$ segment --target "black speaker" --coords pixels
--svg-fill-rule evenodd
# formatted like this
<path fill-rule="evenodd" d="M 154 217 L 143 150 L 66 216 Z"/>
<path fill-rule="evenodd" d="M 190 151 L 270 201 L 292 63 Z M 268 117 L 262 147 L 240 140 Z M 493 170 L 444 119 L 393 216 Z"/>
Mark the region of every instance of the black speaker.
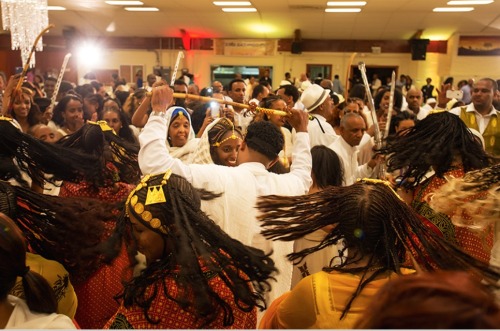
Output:
<path fill-rule="evenodd" d="M 422 60 L 426 60 L 426 56 L 427 46 L 429 43 L 429 39 L 411 39 L 410 42 L 410 46 L 411 50 L 412 60 L 417 60 L 415 61 Z"/>
<path fill-rule="evenodd" d="M 302 52 L 301 42 L 295 41 L 293 41 L 291 47 L 291 53 L 294 54 L 301 54 Z"/>

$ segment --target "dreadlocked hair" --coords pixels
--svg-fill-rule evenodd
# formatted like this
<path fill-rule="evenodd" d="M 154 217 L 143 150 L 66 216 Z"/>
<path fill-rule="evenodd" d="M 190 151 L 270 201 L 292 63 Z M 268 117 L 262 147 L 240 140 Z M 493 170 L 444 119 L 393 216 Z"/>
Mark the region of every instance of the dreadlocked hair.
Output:
<path fill-rule="evenodd" d="M 58 144 L 70 148 L 76 149 L 95 156 L 98 160 L 100 167 L 98 173 L 85 178 L 98 187 L 109 185 L 109 180 L 136 184 L 139 180 L 141 175 L 138 163 L 138 157 L 139 147 L 125 140 L 114 134 L 112 130 L 103 130 L 101 126 L 108 126 L 101 122 L 95 123 L 85 123 L 79 130 L 72 134 L 59 139 Z M 114 172 L 113 169 L 106 166 L 109 161 L 118 169 L 118 173 Z"/>
<path fill-rule="evenodd" d="M 245 141 L 248 147 L 264 155 L 272 160 L 277 158 L 284 145 L 284 138 L 279 128 L 271 122 L 263 121 L 259 121 L 253 123 L 248 126 Z"/>
<path fill-rule="evenodd" d="M 144 178 L 130 195 L 126 206 L 129 215 L 162 236 L 164 243 L 172 243 L 172 252 L 164 252 L 163 258 L 149 264 L 140 275 L 124 286 L 124 292 L 117 298 L 123 298 L 125 307 L 136 305 L 142 308 L 149 323 L 156 324 L 160 322 L 152 319 L 148 312 L 151 304 L 160 291 L 184 310 L 194 315 L 199 329 L 208 325 L 222 314 L 224 326 L 230 326 L 235 322 L 231 306 L 209 285 L 209 277 L 218 277 L 224 282 L 234 295 L 234 302 L 241 311 L 250 312 L 256 307 L 265 308 L 264 292 L 271 290 L 268 281 L 275 269 L 273 260 L 261 250 L 247 246 L 229 236 L 204 213 L 200 209 L 200 201 L 212 199 L 221 195 L 194 189 L 191 184 L 182 177 L 172 174 L 166 184 L 163 174 Z M 145 204 L 149 187 L 160 184 L 167 202 Z M 147 212 L 162 222 L 153 227 L 140 216 Z M 171 293 L 166 282 L 173 279 L 177 289 Z M 139 215 L 133 207 L 141 204 L 144 209 Z M 123 221 L 128 220 L 124 214 Z M 165 229 L 166 235 L 160 228 Z"/>
<path fill-rule="evenodd" d="M 434 210 L 450 215 L 454 224 L 467 227 L 472 230 L 477 230 L 481 232 L 487 226 L 492 223 L 496 223 L 500 218 L 500 163 L 489 167 L 469 172 L 462 178 L 447 178 L 448 182 L 443 185 L 436 191 L 432 195 L 429 204 Z"/>
<path fill-rule="evenodd" d="M 388 185 L 366 179 L 347 187 L 329 187 L 320 192 L 305 196 L 286 197 L 274 195 L 259 197 L 257 207 L 261 213 L 259 217 L 263 229 L 262 234 L 269 239 L 287 241 L 295 240 L 326 226 L 336 225 L 318 245 L 288 255 L 289 260 L 298 264 L 308 255 L 343 240 L 346 245 L 341 255 L 347 250 L 352 255 L 338 265 L 326 267 L 322 270 L 362 274 L 359 284 L 348 301 L 340 319 L 348 313 L 352 303 L 367 284 L 389 270 L 401 275 L 401 269 L 405 264 L 407 254 L 411 255 L 422 270 L 469 270 L 492 282 L 500 278 L 498 270 L 490 269 L 488 265 L 472 257 L 425 227 L 413 210 L 402 201 Z M 369 256 L 366 266 L 358 267 L 351 266 Z"/>
<path fill-rule="evenodd" d="M 105 228 L 114 228 L 116 222 L 115 205 L 92 199 L 78 198 L 65 198 L 40 194 L 28 189 L 17 186 L 13 186 L 6 182 L 0 181 L 0 211 L 11 217 L 23 233 L 32 251 L 48 259 L 60 262 L 70 273 L 73 281 L 81 281 L 86 279 L 104 263 L 110 263 L 120 252 L 121 237 L 117 235 L 110 236 L 111 231 Z"/>
<path fill-rule="evenodd" d="M 482 146 L 458 116 L 447 112 L 432 113 L 407 131 L 406 135 L 388 137 L 387 146 L 380 151 L 389 156 L 387 161 L 388 171 L 393 171 L 407 167 L 407 171 L 400 177 L 402 186 L 406 188 L 412 188 L 420 184 L 428 170 L 432 167 L 438 177 L 442 177 L 452 166 L 452 162 L 459 156 L 465 172 L 489 166 L 493 163 L 492 157 L 486 154 Z"/>
<path fill-rule="evenodd" d="M 5 181 L 14 178 L 22 185 L 28 186 L 25 180 L 22 180 L 20 170 L 26 172 L 32 180 L 41 183 L 48 181 L 55 184 L 59 180 L 78 181 L 82 175 L 90 177 L 99 171 L 96 165 L 96 158 L 90 155 L 61 146 L 47 143 L 22 132 L 15 127 L 7 120 L 0 120 L 0 155 L 2 161 L 0 178 Z M 13 159 L 15 159 L 17 165 L 13 165 Z M 54 176 L 45 176 L 45 174 L 49 174 Z"/>

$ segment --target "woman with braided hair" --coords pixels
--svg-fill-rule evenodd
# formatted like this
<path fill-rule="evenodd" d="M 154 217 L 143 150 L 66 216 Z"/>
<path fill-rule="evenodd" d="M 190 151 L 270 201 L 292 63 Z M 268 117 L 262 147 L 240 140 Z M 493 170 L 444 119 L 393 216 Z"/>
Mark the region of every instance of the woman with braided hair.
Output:
<path fill-rule="evenodd" d="M 120 297 L 122 304 L 120 308 L 108 322 L 104 328 L 164 329 L 173 328 L 218 328 L 255 329 L 257 308 L 265 309 L 264 292 L 271 290 L 268 281 L 275 270 L 273 260 L 262 251 L 245 245 L 231 238 L 218 227 L 200 208 L 201 199 L 211 199 L 218 195 L 204 191 L 197 191 L 185 178 L 173 174 L 170 170 L 163 174 L 155 175 L 146 175 L 141 182 L 130 194 L 125 206 L 126 210 L 123 220 L 132 231 L 138 248 L 146 257 L 147 267 L 141 274 L 128 283 Z"/>
<path fill-rule="evenodd" d="M 0 212 L 0 328 L 10 329 L 14 328 L 31 329 L 54 329 L 58 328 L 67 329 L 76 329 L 75 325 L 70 318 L 64 315 L 56 314 L 57 306 L 56 298 L 52 289 L 45 279 L 39 274 L 30 270 L 26 263 L 26 248 L 24 239 L 21 232 L 11 220 L 4 214 Z M 9 294 L 16 282 L 17 277 L 21 277 L 26 300 L 23 300 Z"/>
<path fill-rule="evenodd" d="M 376 292 L 389 280 L 413 272 L 405 267 L 409 255 L 416 268 L 428 271 L 439 269 L 452 270 L 465 270 L 486 281 L 493 283 L 499 279 L 500 273 L 472 257 L 431 231 L 419 220 L 414 211 L 401 200 L 386 181 L 365 179 L 346 187 L 329 187 L 320 192 L 305 196 L 290 197 L 278 196 L 265 196 L 258 199 L 257 207 L 261 213 L 260 219 L 264 229 L 262 233 L 266 238 L 285 241 L 295 240 L 326 226 L 333 228 L 318 245 L 288 255 L 289 259 L 297 263 L 310 254 L 343 240 L 345 257 L 339 265 L 331 265 L 299 282 L 294 289 L 273 302 L 260 324 L 259 328 L 352 328 L 356 320 L 364 311 Z"/>
<path fill-rule="evenodd" d="M 487 167 L 493 164 L 493 159 L 484 150 L 481 144 L 460 118 L 450 113 L 441 111 L 432 113 L 413 127 L 407 130 L 405 135 L 389 137 L 386 147 L 381 152 L 389 156 L 387 162 L 389 172 L 399 169 L 405 169 L 402 175 L 397 178 L 400 194 L 404 194 L 405 199 L 420 216 L 422 220 L 429 228 L 460 247 L 473 256 L 485 262 L 489 261 L 491 249 L 493 245 L 493 233 L 491 225 L 479 233 L 474 233 L 465 227 L 455 226 L 451 220 L 453 212 L 448 214 L 437 212 L 429 206 L 429 201 L 433 193 L 443 185 L 449 177 L 460 178 L 470 171 Z"/>
<path fill-rule="evenodd" d="M 192 160 L 187 163 L 202 164 L 215 164 L 233 167 L 235 166 L 239 148 L 243 139 L 243 136 L 240 130 L 234 126 L 233 122 L 227 118 L 221 117 L 210 123 L 204 131 L 199 141 L 197 149 L 192 156 Z"/>

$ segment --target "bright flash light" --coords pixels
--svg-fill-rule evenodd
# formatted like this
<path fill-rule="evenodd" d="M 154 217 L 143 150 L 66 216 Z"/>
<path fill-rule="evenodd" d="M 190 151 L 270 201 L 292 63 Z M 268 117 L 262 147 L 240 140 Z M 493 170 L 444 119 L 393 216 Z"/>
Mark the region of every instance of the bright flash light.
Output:
<path fill-rule="evenodd" d="M 95 44 L 87 42 L 84 42 L 77 52 L 78 56 L 79 63 L 83 66 L 87 68 L 97 68 L 101 63 L 102 57 L 103 57 L 101 48 Z"/>

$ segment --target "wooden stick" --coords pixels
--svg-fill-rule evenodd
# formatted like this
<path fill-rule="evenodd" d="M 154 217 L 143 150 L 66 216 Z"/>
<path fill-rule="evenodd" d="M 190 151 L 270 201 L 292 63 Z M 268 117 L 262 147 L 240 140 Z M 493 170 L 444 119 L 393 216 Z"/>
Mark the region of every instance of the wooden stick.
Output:
<path fill-rule="evenodd" d="M 350 57 L 349 63 L 347 67 L 346 78 L 346 80 L 344 90 L 344 98 L 347 100 L 349 96 L 349 91 L 348 91 L 350 75 L 351 71 L 351 67 L 354 59 L 357 54 L 356 52 L 353 52 Z"/>
<path fill-rule="evenodd" d="M 221 104 L 225 104 L 241 108 L 252 108 L 252 106 L 222 99 L 219 99 L 210 97 L 206 97 L 198 95 L 182 93 L 173 93 L 173 98 L 179 98 L 190 99 L 208 103 L 213 101 L 217 102 Z M 255 107 L 255 111 L 264 113 L 269 115 L 273 114 L 283 116 L 288 116 L 288 112 L 277 110 L 259 107 Z M 152 95 L 152 92 L 147 92 L 148 96 Z"/>

